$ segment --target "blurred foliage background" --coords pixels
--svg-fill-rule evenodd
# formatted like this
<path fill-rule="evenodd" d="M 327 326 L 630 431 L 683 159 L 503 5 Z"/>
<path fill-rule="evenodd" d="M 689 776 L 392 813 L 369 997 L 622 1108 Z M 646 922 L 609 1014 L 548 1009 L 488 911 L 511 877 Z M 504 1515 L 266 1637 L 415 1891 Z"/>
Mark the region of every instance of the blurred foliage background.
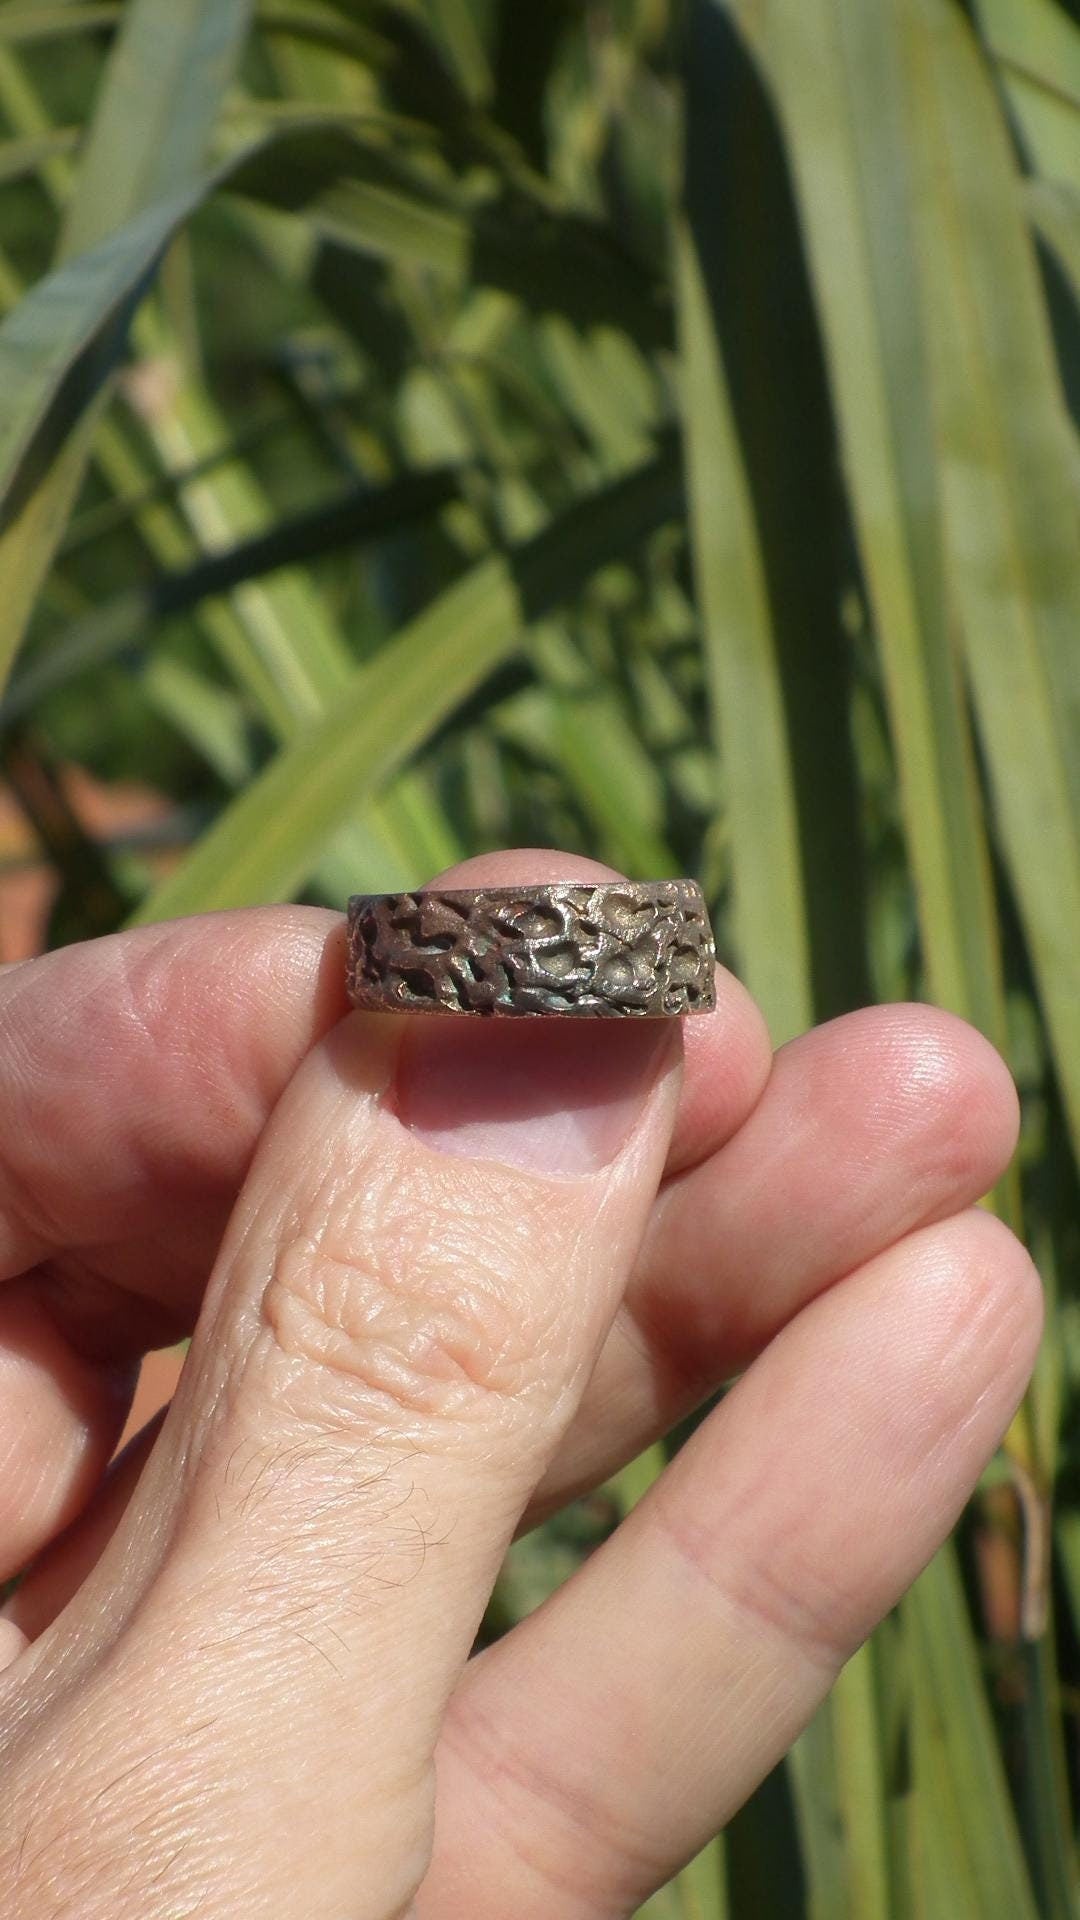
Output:
<path fill-rule="evenodd" d="M 578 847 L 635 874 L 694 873 L 708 890 L 725 956 L 760 996 L 776 1040 L 871 998 L 929 997 L 972 1018 L 1008 1056 L 1025 1098 L 1021 1159 L 994 1202 L 1034 1247 L 1049 1293 L 1048 1335 L 1033 1390 L 953 1541 L 842 1678 L 828 1707 L 731 1828 L 648 1906 L 651 1919 L 793 1916 L 814 1920 L 1054 1920 L 1080 1912 L 1076 1843 L 1080 1742 L 1080 1313 L 1076 1152 L 1080 1118 L 1080 25 L 1065 0 L 2 0 L 0 16 L 0 959 L 22 950 L 28 878 L 47 902 L 49 944 L 180 912 L 287 897 L 341 904 L 348 891 L 413 886 L 463 854 L 514 842 Z M 664 1463 L 661 1448 L 512 1550 L 486 1626 L 499 1633 L 578 1563 Z"/>

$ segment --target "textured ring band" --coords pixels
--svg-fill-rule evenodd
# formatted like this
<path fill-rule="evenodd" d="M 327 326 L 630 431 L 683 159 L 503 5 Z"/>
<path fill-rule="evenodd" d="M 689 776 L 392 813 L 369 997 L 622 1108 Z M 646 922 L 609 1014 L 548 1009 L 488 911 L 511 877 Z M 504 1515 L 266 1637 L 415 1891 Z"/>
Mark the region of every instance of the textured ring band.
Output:
<path fill-rule="evenodd" d="M 623 881 L 594 885 L 570 882 L 517 887 L 354 896 L 348 902 L 348 995 L 354 1005 L 370 1011 L 508 1016 L 667 1017 L 708 1011 L 715 1005 L 715 950 L 707 910 L 699 886 L 686 879 L 641 883 Z"/>

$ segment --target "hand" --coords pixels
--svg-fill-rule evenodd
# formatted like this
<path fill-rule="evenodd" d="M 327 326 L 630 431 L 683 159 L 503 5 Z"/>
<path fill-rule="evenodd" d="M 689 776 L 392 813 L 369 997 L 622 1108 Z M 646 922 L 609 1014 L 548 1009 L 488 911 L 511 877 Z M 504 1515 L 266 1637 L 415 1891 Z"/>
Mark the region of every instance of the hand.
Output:
<path fill-rule="evenodd" d="M 721 973 L 715 1016 L 659 1025 L 399 1021 L 345 1013 L 341 917 L 311 909 L 265 909 L 164 924 L 59 952 L 0 972 L 0 1577 L 35 1559 L 0 1623 L 0 1875 L 8 1920 L 177 1920 L 190 1914 L 283 1920 L 594 1920 L 630 1913 L 719 1827 L 797 1735 L 844 1662 L 947 1534 L 1024 1390 L 1040 1330 L 1040 1287 L 1020 1244 L 974 1201 L 1003 1170 L 1016 1140 L 1016 1095 L 994 1051 L 965 1024 L 926 1007 L 879 1007 L 830 1023 L 771 1055 L 761 1017 L 737 981 Z M 734 1371 L 749 1368 L 642 1502 L 554 1598 L 485 1653 L 467 1658 L 504 1551 L 515 1530 L 612 1472 Z M 195 1329 L 172 1408 L 107 1473 L 140 1353 Z M 590 863 L 520 852 L 469 862 L 447 884 L 609 875 Z"/>

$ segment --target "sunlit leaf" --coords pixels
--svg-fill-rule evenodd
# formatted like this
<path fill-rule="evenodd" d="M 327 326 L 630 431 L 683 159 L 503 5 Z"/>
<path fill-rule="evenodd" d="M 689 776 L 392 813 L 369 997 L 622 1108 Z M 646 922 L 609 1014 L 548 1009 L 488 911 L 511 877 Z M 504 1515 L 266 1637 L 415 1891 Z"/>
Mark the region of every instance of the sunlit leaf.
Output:
<path fill-rule="evenodd" d="M 496 556 L 480 563 L 352 677 L 332 712 L 283 750 L 213 827 L 190 856 L 139 910 L 139 921 L 286 896 L 307 877 L 335 829 L 522 643 L 527 624 L 581 587 L 593 571 L 621 552 L 632 551 L 643 535 L 677 510 L 678 491 L 670 454 L 570 512 L 513 557 Z"/>
<path fill-rule="evenodd" d="M 0 513 L 6 514 L 0 538 L 0 688 L 4 682 L 81 484 L 89 454 L 95 415 L 120 352 L 129 316 L 170 235 L 202 197 L 204 151 L 249 18 L 246 0 L 132 0 L 110 59 L 88 142 L 93 165 L 79 180 L 64 221 L 60 266 L 28 295 L 0 327 Z M 170 42 L 172 69 L 192 58 L 192 80 L 156 93 L 162 35 Z M 133 99 L 144 93 L 158 102 L 154 114 L 137 120 L 137 138 L 127 123 Z"/>

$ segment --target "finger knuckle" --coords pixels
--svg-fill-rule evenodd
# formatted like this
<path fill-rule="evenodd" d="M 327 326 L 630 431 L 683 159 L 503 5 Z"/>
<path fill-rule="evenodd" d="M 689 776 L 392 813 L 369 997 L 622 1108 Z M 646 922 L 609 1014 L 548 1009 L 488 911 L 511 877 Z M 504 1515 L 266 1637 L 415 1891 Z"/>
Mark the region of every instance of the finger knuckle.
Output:
<path fill-rule="evenodd" d="M 612 1791 L 612 1780 L 587 1763 L 579 1764 L 560 1738 L 521 1741 L 509 1736 L 504 1716 L 485 1710 L 481 1689 L 460 1690 L 443 1725 L 442 1745 L 467 1775 L 475 1803 L 512 1851 L 517 1869 L 536 1894 L 536 1909 L 587 1917 L 636 1911 L 641 1900 L 666 1879 L 666 1848 L 653 1842 L 625 1796 Z M 614 1716 L 622 1704 L 612 1701 Z"/>
<path fill-rule="evenodd" d="M 808 1530 L 805 1552 L 799 1540 L 789 1535 L 781 1552 L 727 1555 L 719 1553 L 713 1527 L 684 1510 L 657 1503 L 657 1520 L 667 1546 L 702 1585 L 711 1591 L 724 1611 L 753 1632 L 785 1647 L 797 1648 L 801 1657 L 832 1679 L 875 1622 L 850 1600 L 838 1575 L 815 1554 L 812 1530 Z"/>
<path fill-rule="evenodd" d="M 423 1206 L 414 1205 L 407 1189 L 386 1188 L 359 1201 L 336 1198 L 318 1224 L 306 1211 L 279 1242 L 260 1302 L 260 1322 L 275 1353 L 292 1364 L 301 1381 L 316 1381 L 384 1413 L 459 1421 L 492 1404 L 510 1406 L 529 1395 L 536 1378 L 535 1357 L 544 1344 L 543 1311 L 526 1305 L 519 1271 L 526 1252 L 514 1222 L 486 1210 L 480 1195 L 426 1196 Z"/>
<path fill-rule="evenodd" d="M 1022 1390 L 1035 1357 L 1045 1318 L 1042 1281 L 1027 1249 L 1007 1225 L 987 1209 L 972 1206 L 927 1233 L 924 1240 L 924 1290 L 933 1285 L 948 1311 L 954 1335 L 940 1361 L 944 1380 L 955 1380 L 958 1399 L 970 1394 L 974 1380 L 1001 1387 L 1008 1378 L 1014 1382 L 1017 1394 Z"/>

